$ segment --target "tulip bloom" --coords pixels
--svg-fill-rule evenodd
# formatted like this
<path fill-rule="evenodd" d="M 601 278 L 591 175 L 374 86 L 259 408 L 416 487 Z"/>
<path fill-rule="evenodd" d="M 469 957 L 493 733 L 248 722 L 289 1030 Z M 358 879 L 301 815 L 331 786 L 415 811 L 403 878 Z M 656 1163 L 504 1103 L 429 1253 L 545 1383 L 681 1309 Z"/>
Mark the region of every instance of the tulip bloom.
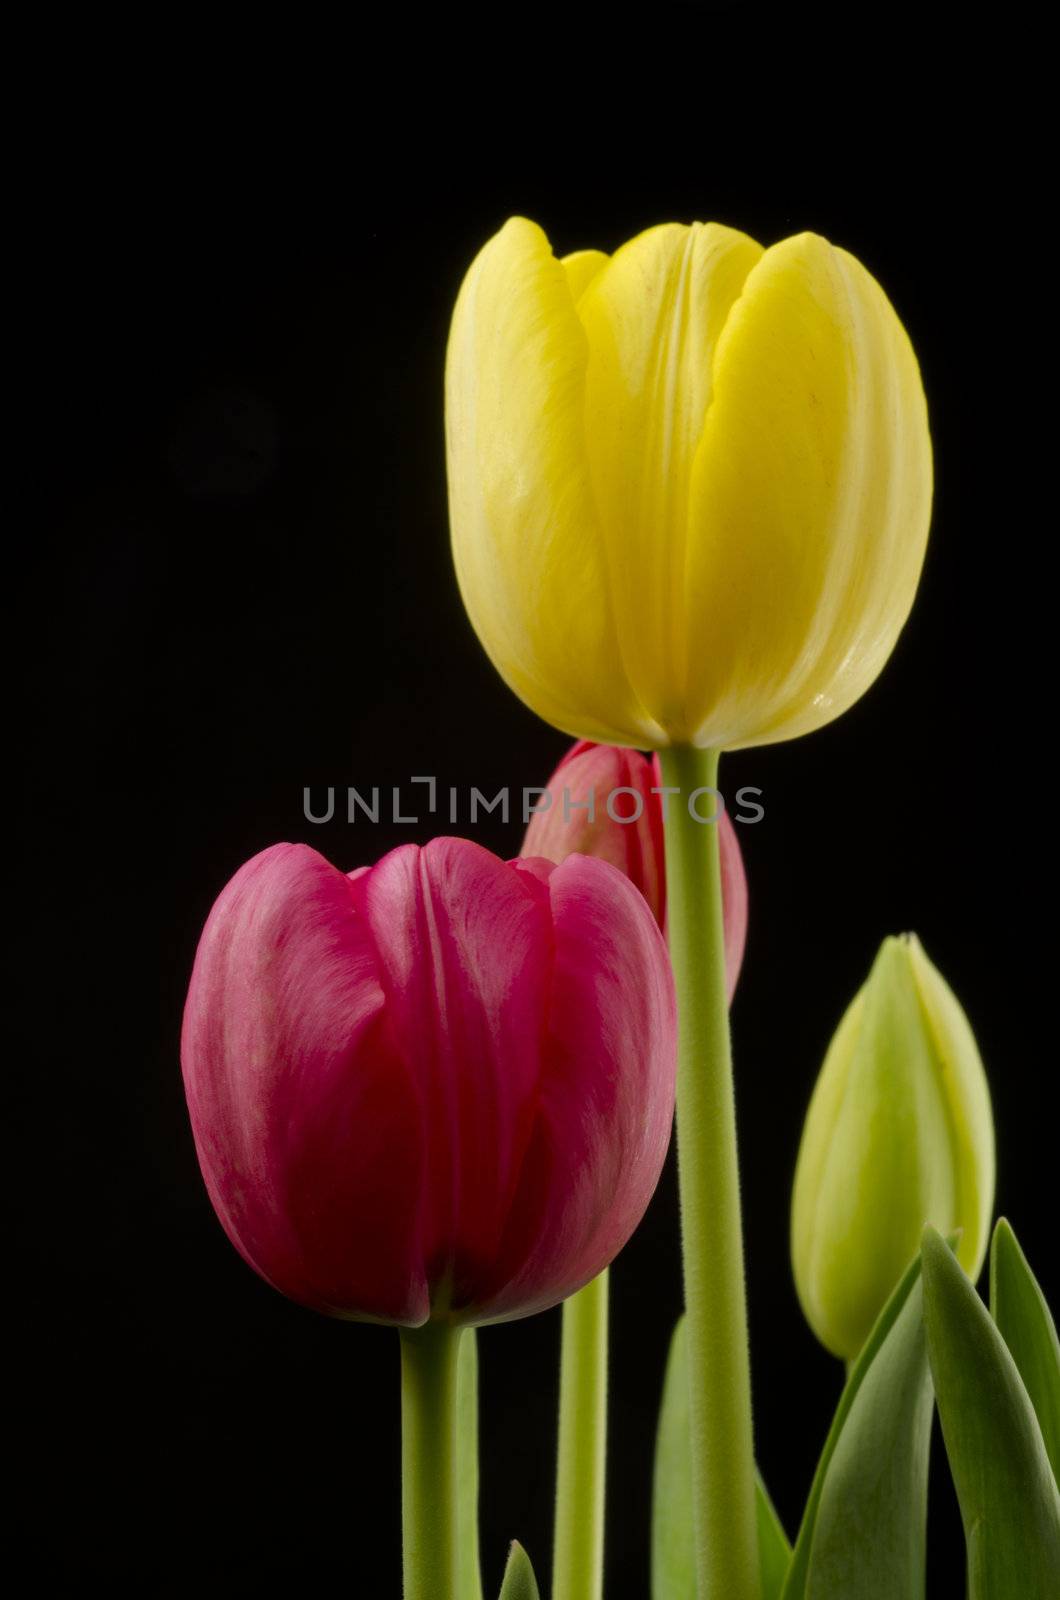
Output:
<path fill-rule="evenodd" d="M 504 681 L 541 717 L 568 733 L 598 742 L 657 749 L 676 744 L 721 749 L 780 741 L 826 724 L 857 700 L 881 672 L 911 607 L 923 562 L 930 512 L 932 469 L 925 400 L 910 342 L 881 288 L 855 258 L 808 232 L 765 249 L 743 234 L 716 224 L 652 227 L 609 256 L 588 250 L 558 261 L 539 226 L 516 217 L 488 242 L 469 269 L 455 308 L 447 358 L 446 407 L 452 541 L 458 580 L 472 624 Z"/>
<path fill-rule="evenodd" d="M 648 761 L 639 752 L 580 741 L 562 759 L 548 784 L 551 805 L 532 814 L 521 852 L 524 857 L 543 857 L 558 863 L 575 851 L 612 862 L 638 886 L 665 932 L 665 864 L 661 773 L 658 758 Z M 722 884 L 727 992 L 730 1001 L 735 990 L 746 943 L 748 900 L 746 877 L 736 832 L 727 811 L 723 811 L 718 821 Z M 672 797 L 671 804 L 682 804 L 682 797 Z"/>
<path fill-rule="evenodd" d="M 544 1309 L 575 1291 L 607 1265 L 636 1228 L 656 1184 L 668 1145 L 674 1098 L 675 1018 L 670 969 L 662 937 L 643 899 L 616 869 L 598 860 L 503 862 L 469 841 L 439 838 L 422 849 L 403 845 L 372 867 L 345 876 L 307 846 L 284 844 L 267 849 L 240 869 L 214 905 L 199 945 L 185 1012 L 181 1059 L 198 1156 L 212 1202 L 230 1240 L 254 1269 L 289 1297 L 329 1314 L 414 1327 L 433 1317 L 461 1324 L 497 1321 Z"/>
<path fill-rule="evenodd" d="M 930 1223 L 945 1234 L 960 1230 L 957 1255 L 971 1278 L 978 1276 L 987 1247 L 994 1188 L 994 1135 L 988 1086 L 974 1036 L 957 999 L 914 936 L 885 939 L 867 981 L 846 1012 L 828 1050 L 807 1114 L 796 1170 L 791 1219 L 792 1256 L 797 1288 L 805 1315 L 822 1344 L 845 1360 L 856 1355 L 900 1276 L 918 1251 L 924 1226 Z"/>

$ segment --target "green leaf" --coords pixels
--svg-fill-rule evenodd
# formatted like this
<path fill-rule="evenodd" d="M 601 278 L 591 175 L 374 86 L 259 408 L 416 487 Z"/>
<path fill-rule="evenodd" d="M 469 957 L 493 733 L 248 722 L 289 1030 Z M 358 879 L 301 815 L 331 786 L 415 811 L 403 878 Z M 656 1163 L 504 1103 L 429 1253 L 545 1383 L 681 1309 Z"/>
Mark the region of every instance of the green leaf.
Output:
<path fill-rule="evenodd" d="M 756 1516 L 761 1586 L 761 1600 L 779 1600 L 792 1555 L 791 1546 L 762 1478 L 756 1468 Z"/>
<path fill-rule="evenodd" d="M 933 1229 L 927 1229 L 922 1246 L 925 1319 L 930 1360 L 944 1439 L 963 1519 L 967 1551 L 969 1600 L 1056 1600 L 1060 1558 L 1060 1500 L 1034 1409 L 1014 1360 L 1000 1332 L 946 1244 Z"/>
<path fill-rule="evenodd" d="M 696 1600 L 692 1495 L 692 1456 L 688 1401 L 688 1365 L 686 1321 L 683 1315 L 675 1327 L 668 1360 L 657 1437 L 654 1474 L 652 1537 L 652 1600 Z M 760 1477 L 757 1481 L 756 1511 L 762 1591 L 762 1600 L 778 1600 L 790 1557 L 790 1545 Z"/>
<path fill-rule="evenodd" d="M 913 1262 L 895 1289 L 851 1369 L 818 1464 L 783 1592 L 783 1600 L 919 1600 L 924 1595 L 927 1484 L 932 1398 L 923 1326 L 919 1261 Z"/>
<path fill-rule="evenodd" d="M 656 1440 L 653 1488 L 651 1576 L 651 1600 L 695 1600 L 696 1588 L 691 1481 L 692 1457 L 688 1402 L 686 1318 L 682 1315 L 674 1329 L 667 1363 Z"/>
<path fill-rule="evenodd" d="M 991 1247 L 990 1270 L 990 1295 L 992 1316 L 1015 1362 L 1037 1416 L 1054 1478 L 1060 1482 L 1060 1340 L 1046 1301 L 1009 1223 L 1003 1218 L 996 1224 Z"/>
<path fill-rule="evenodd" d="M 478 1443 L 478 1366 L 476 1329 L 470 1327 L 462 1330 L 458 1356 L 457 1387 L 457 1527 L 459 1570 L 458 1600 L 482 1600 L 478 1516 L 479 1484 Z"/>
<path fill-rule="evenodd" d="M 540 1600 L 539 1590 L 530 1560 L 525 1550 L 517 1541 L 513 1541 L 511 1546 L 500 1593 L 499 1600 Z"/>

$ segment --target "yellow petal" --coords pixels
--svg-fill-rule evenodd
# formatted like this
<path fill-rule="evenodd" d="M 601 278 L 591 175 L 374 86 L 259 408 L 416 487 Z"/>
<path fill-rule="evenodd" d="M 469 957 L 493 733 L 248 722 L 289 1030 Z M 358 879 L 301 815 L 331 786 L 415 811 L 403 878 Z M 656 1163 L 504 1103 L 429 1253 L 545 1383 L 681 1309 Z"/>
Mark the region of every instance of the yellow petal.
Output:
<path fill-rule="evenodd" d="M 691 475 L 687 553 L 684 569 L 685 629 L 695 639 L 689 663 L 689 694 L 698 745 L 748 745 L 792 737 L 828 722 L 854 702 L 882 670 L 911 607 L 921 569 L 930 517 L 932 470 L 925 401 L 910 341 L 880 287 L 854 258 L 810 233 L 769 248 L 748 278 L 717 343 L 713 396 Z"/>
<path fill-rule="evenodd" d="M 626 244 L 598 271 L 579 300 L 577 310 L 589 342 L 585 427 L 594 499 L 607 554 L 619 647 L 629 679 L 640 701 L 674 741 L 691 736 L 685 692 L 690 641 L 684 587 L 691 471 L 711 398 L 714 348 L 731 308 L 762 249 L 745 235 L 715 224 L 669 224 L 649 230 Z"/>
<path fill-rule="evenodd" d="M 636 699 L 622 661 L 611 605 L 611 579 L 590 484 L 584 430 L 587 341 L 575 309 L 573 289 L 592 280 L 591 263 L 574 261 L 567 269 L 556 260 L 540 227 L 515 217 L 482 249 L 465 280 L 455 309 L 447 356 L 446 414 L 452 541 L 458 580 L 472 624 L 505 682 L 539 715 L 568 733 L 602 742 L 649 746 L 667 741 Z"/>
<path fill-rule="evenodd" d="M 606 253 L 592 249 L 587 249 L 561 257 L 561 263 L 566 273 L 573 298 L 576 303 L 608 260 Z"/>

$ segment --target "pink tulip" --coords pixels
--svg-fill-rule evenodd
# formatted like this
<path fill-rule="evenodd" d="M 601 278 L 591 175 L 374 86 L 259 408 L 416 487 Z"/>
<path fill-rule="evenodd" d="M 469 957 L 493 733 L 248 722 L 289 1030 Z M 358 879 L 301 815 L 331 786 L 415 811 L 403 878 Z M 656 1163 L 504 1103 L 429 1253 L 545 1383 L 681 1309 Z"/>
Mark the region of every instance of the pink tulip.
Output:
<path fill-rule="evenodd" d="M 662 798 L 658 792 L 663 783 L 657 754 L 650 761 L 637 751 L 579 741 L 562 758 L 548 785 L 552 805 L 532 815 L 521 852 L 523 856 L 540 856 L 559 863 L 575 851 L 608 861 L 624 872 L 641 891 L 665 931 L 665 867 Z M 748 893 L 740 846 L 727 810 L 718 821 L 721 864 L 727 989 L 731 1002 L 742 963 L 747 933 Z M 669 805 L 687 804 L 687 797 L 671 795 Z M 593 817 L 584 806 L 593 794 Z M 703 802 L 702 815 L 709 815 L 709 801 Z"/>
<path fill-rule="evenodd" d="M 670 968 L 663 940 L 642 898 L 618 870 L 598 860 L 504 862 L 468 841 L 442 837 L 424 847 L 403 846 L 348 878 L 306 845 L 277 844 L 244 865 L 219 896 L 200 940 L 186 1007 L 182 1045 L 185 1087 L 199 1159 L 211 1200 L 230 1239 L 251 1266 L 290 1298 L 336 1316 L 416 1326 L 433 1316 L 468 1324 L 504 1320 L 547 1308 L 579 1289 L 610 1262 L 636 1228 L 657 1183 L 669 1141 L 674 1099 L 676 1020 Z"/>

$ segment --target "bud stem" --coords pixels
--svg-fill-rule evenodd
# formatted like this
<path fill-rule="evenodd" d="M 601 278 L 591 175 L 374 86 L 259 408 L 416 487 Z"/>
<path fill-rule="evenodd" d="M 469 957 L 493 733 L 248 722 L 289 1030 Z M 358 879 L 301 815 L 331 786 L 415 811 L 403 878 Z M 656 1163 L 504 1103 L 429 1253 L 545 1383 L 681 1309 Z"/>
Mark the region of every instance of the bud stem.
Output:
<path fill-rule="evenodd" d="M 665 823 L 668 929 L 679 1011 L 677 1134 L 683 1258 L 689 1346 L 690 1410 L 693 1450 L 692 1476 L 698 1600 L 758 1600 L 760 1589 L 756 1534 L 750 1375 L 734 1100 L 726 984 L 718 825 L 704 821 L 707 805 L 699 802 L 699 818 L 689 813 L 688 798 L 694 791 L 717 788 L 718 752 L 675 747 L 660 753 L 664 783 L 681 791 L 668 805 Z"/>
<path fill-rule="evenodd" d="M 608 1274 L 606 1270 L 563 1304 L 558 1459 L 553 1565 L 552 1600 L 602 1600 L 603 1581 L 605 1470 L 607 1433 Z"/>
<path fill-rule="evenodd" d="M 460 1578 L 458 1526 L 458 1448 L 459 1442 L 458 1363 L 462 1330 L 440 1319 L 416 1329 L 401 1329 L 402 1455 L 402 1499 L 404 1600 L 458 1600 Z"/>

